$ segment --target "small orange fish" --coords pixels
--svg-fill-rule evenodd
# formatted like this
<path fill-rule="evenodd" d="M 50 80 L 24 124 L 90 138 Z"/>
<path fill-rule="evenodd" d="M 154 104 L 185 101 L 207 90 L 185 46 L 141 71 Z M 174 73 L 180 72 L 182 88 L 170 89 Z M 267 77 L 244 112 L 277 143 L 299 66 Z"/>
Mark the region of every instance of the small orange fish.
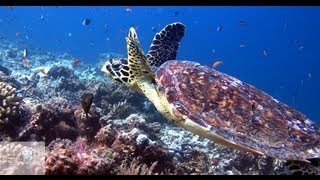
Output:
<path fill-rule="evenodd" d="M 16 37 L 21 37 L 21 33 L 19 32 L 17 32 L 15 33 Z"/>
<path fill-rule="evenodd" d="M 213 63 L 213 68 L 215 68 L 219 66 L 219 65 L 223 63 L 223 61 L 222 60 L 218 60 Z"/>
<path fill-rule="evenodd" d="M 29 66 L 29 61 L 27 59 L 23 59 L 22 62 L 24 66 L 28 68 Z"/>
<path fill-rule="evenodd" d="M 75 59 L 71 61 L 72 66 L 76 66 L 79 62 L 80 63 L 81 60 L 78 58 Z"/>

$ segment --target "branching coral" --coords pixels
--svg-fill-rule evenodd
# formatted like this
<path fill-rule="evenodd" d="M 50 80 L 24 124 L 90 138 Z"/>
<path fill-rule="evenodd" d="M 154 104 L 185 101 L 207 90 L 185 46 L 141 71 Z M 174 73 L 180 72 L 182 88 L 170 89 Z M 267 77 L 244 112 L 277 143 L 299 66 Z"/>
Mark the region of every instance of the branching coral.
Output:
<path fill-rule="evenodd" d="M 135 157 L 131 162 L 129 166 L 128 167 L 124 161 L 117 169 L 118 173 L 116 174 L 121 175 L 156 175 L 159 173 L 153 173 L 153 171 L 155 167 L 157 164 L 157 162 L 152 163 L 150 167 L 149 167 L 145 164 L 139 164 L 139 162 Z"/>
<path fill-rule="evenodd" d="M 125 99 L 125 101 L 116 103 L 117 104 L 113 104 L 111 109 L 107 115 L 106 114 L 107 119 L 106 117 L 107 120 L 110 119 L 118 117 L 118 118 L 123 116 L 126 115 L 127 115 L 128 105 L 126 101 Z"/>

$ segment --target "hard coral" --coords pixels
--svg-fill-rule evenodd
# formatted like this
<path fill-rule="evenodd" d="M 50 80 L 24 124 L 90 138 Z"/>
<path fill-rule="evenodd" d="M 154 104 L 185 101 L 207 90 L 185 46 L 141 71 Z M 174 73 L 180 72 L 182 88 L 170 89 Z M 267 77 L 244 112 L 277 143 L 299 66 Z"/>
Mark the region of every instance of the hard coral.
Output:
<path fill-rule="evenodd" d="M 87 175 L 92 174 L 96 175 L 101 174 L 109 174 L 110 170 L 110 164 L 108 163 L 108 159 L 100 158 L 95 152 L 88 149 L 83 149 L 79 150 L 77 146 L 69 140 L 56 140 L 49 145 L 47 150 L 45 170 L 47 174 L 62 175 L 60 174 L 77 175 Z"/>
<path fill-rule="evenodd" d="M 7 67 L 0 65 L 0 71 L 1 71 L 6 75 L 10 75 L 11 73 L 11 72 Z"/>
<path fill-rule="evenodd" d="M 53 140 L 57 138 L 66 138 L 74 140 L 78 137 L 78 131 L 74 115 L 74 110 L 66 104 L 62 104 L 50 102 L 43 105 L 39 105 L 36 107 L 36 111 L 32 114 L 30 119 L 24 130 L 19 134 L 18 140 L 32 140 L 32 139 L 36 140 L 45 141 L 47 145 Z"/>
<path fill-rule="evenodd" d="M 120 84 L 110 81 L 110 79 L 105 78 L 105 81 L 97 79 L 89 81 L 86 85 L 87 89 L 90 89 L 90 92 L 95 94 L 94 102 L 96 106 L 102 109 L 102 113 L 108 115 L 107 119 L 125 118 L 126 117 L 133 113 L 138 112 L 142 109 L 143 103 L 145 98 Z"/>
<path fill-rule="evenodd" d="M 6 74 L 6 72 L 0 70 L 0 82 L 7 83 L 16 88 L 16 89 L 20 89 L 21 87 L 20 83 L 13 77 L 10 76 Z"/>
<path fill-rule="evenodd" d="M 72 78 L 76 77 L 76 76 L 72 70 L 66 67 L 62 66 L 53 66 L 47 73 L 47 75 L 54 78 L 63 77 L 68 78 Z"/>
<path fill-rule="evenodd" d="M 157 162 L 152 163 L 150 167 L 149 167 L 145 164 L 139 164 L 139 162 L 135 157 L 131 162 L 129 166 L 128 167 L 124 161 L 117 169 L 117 175 L 156 175 L 159 173 L 153 173 L 153 171 L 155 167 L 157 164 Z"/>
<path fill-rule="evenodd" d="M 117 133 L 115 129 L 112 126 L 112 124 L 108 124 L 108 125 L 102 127 L 98 132 L 95 137 L 95 140 L 97 143 L 109 146 L 111 146 L 114 141 L 116 138 Z"/>
<path fill-rule="evenodd" d="M 16 48 L 11 48 L 13 49 L 9 49 L 6 54 L 7 57 L 10 58 L 16 58 L 18 55 L 18 49 Z"/>
<path fill-rule="evenodd" d="M 0 127 L 1 131 L 6 131 L 10 136 L 14 136 L 15 132 L 16 125 L 19 125 L 20 105 L 23 97 L 17 96 L 16 91 L 17 90 L 10 85 L 2 82 L 0 82 Z"/>
<path fill-rule="evenodd" d="M 79 106 L 74 112 L 74 114 L 76 121 L 77 127 L 81 136 L 84 136 L 89 139 L 87 140 L 92 140 L 95 134 L 99 131 L 100 127 L 99 118 L 100 120 L 101 115 L 97 112 L 93 110 L 93 108 L 90 109 L 89 114 L 90 114 L 87 118 L 84 112 L 82 107 Z"/>
<path fill-rule="evenodd" d="M 65 91 L 76 92 L 82 90 L 86 89 L 85 88 L 85 87 L 82 82 L 77 79 L 73 78 L 61 77 L 59 80 L 57 90 L 60 91 Z"/>
<path fill-rule="evenodd" d="M 154 133 L 149 129 L 150 127 L 146 125 L 146 120 L 141 115 L 133 114 L 123 120 L 127 123 L 123 124 L 120 124 L 114 121 L 112 126 L 118 130 L 115 139 L 111 145 L 111 149 L 119 155 L 115 159 L 115 163 L 120 166 L 119 162 L 124 161 L 122 160 L 126 159 L 130 161 L 134 159 L 134 158 L 138 158 L 139 164 L 143 163 L 150 167 L 157 160 L 157 165 L 154 169 L 153 173 L 169 172 L 182 172 L 173 162 L 173 154 L 166 149 L 162 147 L 152 138 L 148 136 Z"/>
<path fill-rule="evenodd" d="M 1 175 L 5 174 L 6 175 L 44 175 L 44 147 L 42 143 L 34 143 L 14 142 L 12 143 L 0 143 L 0 168 L 1 166 L 0 173 Z M 32 153 L 32 158 L 29 157 Z"/>

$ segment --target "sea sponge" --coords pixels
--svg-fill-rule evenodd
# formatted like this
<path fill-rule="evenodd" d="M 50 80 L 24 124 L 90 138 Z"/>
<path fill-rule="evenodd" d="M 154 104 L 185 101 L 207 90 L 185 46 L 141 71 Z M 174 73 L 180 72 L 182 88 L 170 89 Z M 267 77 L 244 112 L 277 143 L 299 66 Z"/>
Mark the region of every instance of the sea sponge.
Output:
<path fill-rule="evenodd" d="M 14 88 L 10 85 L 3 82 L 0 82 L 0 124 L 5 124 L 9 123 L 9 120 L 16 118 L 17 118 L 20 112 L 19 113 L 19 108 L 22 98 L 23 97 L 17 96 L 16 92 L 16 88 Z"/>

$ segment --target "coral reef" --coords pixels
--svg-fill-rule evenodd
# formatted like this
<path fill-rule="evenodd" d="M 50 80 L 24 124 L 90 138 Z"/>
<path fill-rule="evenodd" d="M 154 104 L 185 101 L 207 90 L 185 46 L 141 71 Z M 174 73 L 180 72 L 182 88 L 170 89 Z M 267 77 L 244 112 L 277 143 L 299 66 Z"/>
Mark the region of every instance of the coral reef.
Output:
<path fill-rule="evenodd" d="M 0 129 L 2 137 L 6 132 L 9 136 L 10 137 L 14 137 L 16 134 L 16 129 L 20 124 L 21 126 L 21 122 L 19 118 L 21 112 L 20 111 L 20 106 L 22 98 L 23 97 L 17 96 L 16 89 L 17 88 L 14 88 L 8 84 L 1 82 L 0 83 Z"/>
<path fill-rule="evenodd" d="M 59 80 L 58 84 L 59 84 L 56 89 L 56 91 L 65 91 L 76 92 L 81 90 L 85 90 L 85 86 L 79 81 L 75 81 L 71 78 L 69 78 L 61 77 Z"/>
<path fill-rule="evenodd" d="M 86 137 L 78 138 L 77 140 L 73 141 L 65 139 L 52 141 L 48 146 L 46 160 L 46 173 L 49 174 L 126 174 L 130 173 L 147 174 L 157 174 L 165 172 L 177 172 L 178 167 L 172 163 L 173 154 L 169 152 L 158 144 L 150 139 L 144 131 L 135 127 L 143 127 L 147 128 L 145 120 L 140 116 L 135 116 L 131 115 L 126 121 L 132 122 L 119 130 L 117 124 L 109 124 L 100 128 L 93 139 L 91 141 Z M 135 169 L 135 172 L 129 170 Z"/>
<path fill-rule="evenodd" d="M 18 55 L 18 48 L 13 48 L 6 51 L 6 57 L 11 58 L 16 58 Z"/>
<path fill-rule="evenodd" d="M 47 75 L 53 78 L 65 77 L 66 78 L 75 78 L 76 75 L 75 75 L 73 71 L 68 68 L 64 66 L 52 66 L 48 72 L 47 71 Z"/>
<path fill-rule="evenodd" d="M 54 141 L 49 145 L 47 149 L 48 153 L 46 155 L 45 162 L 45 171 L 47 175 L 53 174 L 58 175 L 56 174 L 64 175 L 62 174 L 69 175 L 94 175 L 105 174 L 110 171 L 112 161 L 109 160 L 108 157 L 100 157 L 96 152 L 89 149 L 82 147 L 78 146 L 85 146 L 84 142 L 79 142 L 73 143 L 69 140 L 58 140 L 60 139 Z M 76 146 L 75 143 L 81 143 L 81 145 Z M 82 141 L 81 139 L 77 141 Z"/>
<path fill-rule="evenodd" d="M 78 137 L 78 131 L 76 128 L 75 117 L 74 119 L 73 110 L 66 104 L 50 104 L 43 104 L 45 105 L 38 104 L 35 109 L 35 112 L 31 116 L 29 121 L 25 127 L 20 133 L 17 139 L 21 141 L 28 141 L 33 140 L 40 141 L 44 141 L 48 144 L 57 138 L 66 138 L 74 140 Z"/>
<path fill-rule="evenodd" d="M 137 164 L 140 162 L 136 159 L 133 159 L 128 167 L 125 162 L 118 167 L 117 171 L 118 171 L 117 175 L 156 175 L 159 173 L 153 173 L 153 171 L 157 163 L 157 162 L 152 163 L 150 167 L 149 167 L 145 164 Z"/>
<path fill-rule="evenodd" d="M 167 121 L 158 113 L 153 105 L 144 97 L 118 83 L 113 82 L 100 71 L 102 65 L 106 59 L 116 58 L 125 56 L 113 53 L 104 53 L 99 55 L 96 65 L 87 65 L 82 61 L 66 53 L 60 55 L 32 48 L 28 49 L 30 62 L 29 68 L 25 68 L 21 62 L 22 48 L 2 38 L 0 48 L 0 86 L 1 90 L 0 97 L 0 140 L 13 141 L 44 141 L 46 146 L 45 167 L 45 174 L 72 174 L 76 175 L 93 174 L 141 174 L 270 174 L 288 174 L 282 161 L 229 149 L 197 136 L 174 125 Z M 85 93 L 93 93 L 93 102 L 86 115 L 81 104 L 81 96 Z M 12 173 L 16 172 L 11 168 Z"/>
<path fill-rule="evenodd" d="M 10 70 L 2 66 L 3 67 L 2 69 L 0 64 L 0 82 L 7 83 L 9 84 L 17 89 L 21 88 L 21 87 L 18 81 L 16 80 L 12 77 L 10 77 L 10 72 L 11 74 Z"/>
<path fill-rule="evenodd" d="M 5 75 L 7 76 L 11 74 L 11 72 L 7 67 L 0 65 L 0 72 L 1 70 L 4 74 Z"/>
<path fill-rule="evenodd" d="M 1 142 L 0 145 L 0 174 L 5 175 L 45 175 L 44 166 L 44 159 L 45 149 L 43 143 L 29 143 L 19 142 L 9 143 Z"/>
<path fill-rule="evenodd" d="M 100 128 L 100 125 L 99 120 L 101 116 L 98 112 L 94 111 L 91 107 L 89 115 L 90 114 L 87 118 L 86 116 L 82 108 L 82 107 L 79 106 L 74 112 L 74 114 L 76 121 L 78 131 L 80 136 L 86 137 L 88 140 L 92 140 Z"/>

